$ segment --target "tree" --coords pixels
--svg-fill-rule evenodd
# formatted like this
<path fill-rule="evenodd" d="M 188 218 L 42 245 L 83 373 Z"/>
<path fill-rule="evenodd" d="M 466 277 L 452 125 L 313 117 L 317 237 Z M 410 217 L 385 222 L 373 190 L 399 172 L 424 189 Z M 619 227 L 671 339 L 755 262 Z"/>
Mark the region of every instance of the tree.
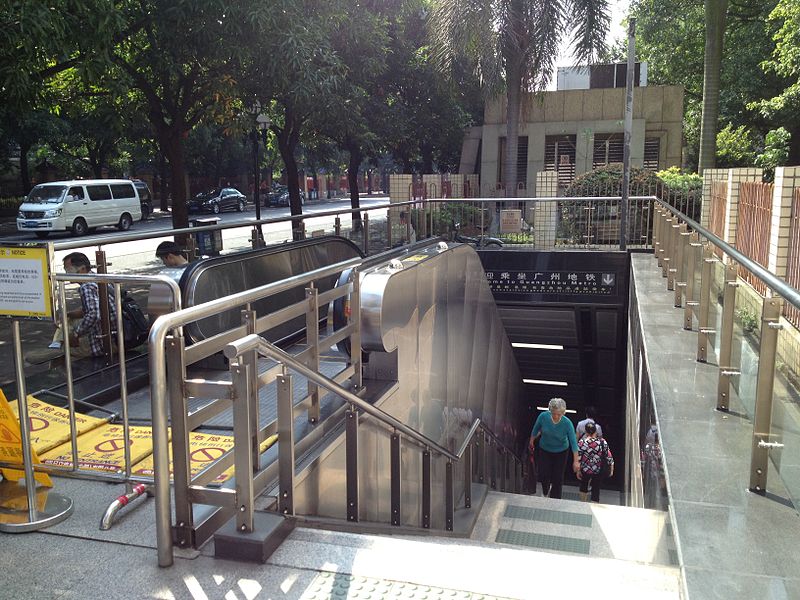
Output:
<path fill-rule="evenodd" d="M 188 227 L 187 198 L 184 142 L 192 128 L 202 122 L 226 122 L 235 118 L 237 68 L 248 45 L 240 43 L 242 39 L 252 39 L 254 28 L 269 11 L 258 3 L 227 3 L 216 0 L 142 0 L 126 3 L 123 10 L 127 23 L 140 23 L 137 30 L 114 48 L 112 60 L 119 73 L 140 95 L 160 148 L 170 165 L 173 227 L 178 228 Z"/>
<path fill-rule="evenodd" d="M 338 1 L 320 3 L 313 0 L 275 0 L 270 8 L 270 21 L 264 21 L 247 64 L 244 79 L 247 83 L 245 96 L 250 97 L 268 110 L 271 120 L 270 130 L 276 135 L 279 151 L 284 162 L 290 201 L 290 214 L 302 215 L 297 152 L 303 130 L 312 115 L 329 108 L 330 96 L 337 89 L 344 77 L 344 69 L 330 42 L 331 28 L 342 19 L 343 8 Z M 294 236 L 299 236 L 300 219 L 293 221 Z"/>
<path fill-rule="evenodd" d="M 703 3 L 692 0 L 635 0 L 631 6 L 631 15 L 637 19 L 637 56 L 648 63 L 648 85 L 682 85 L 685 91 L 684 110 L 684 133 L 686 140 L 685 164 L 692 170 L 697 169 L 702 108 L 705 41 L 705 11 Z M 728 122 L 735 128 L 746 125 L 752 132 L 757 147 L 768 130 L 774 127 L 769 118 L 750 105 L 755 101 L 773 96 L 786 87 L 782 78 L 771 72 L 764 74 L 760 63 L 773 49 L 771 38 L 774 26 L 766 21 L 778 0 L 749 0 L 731 3 L 727 14 L 724 46 L 726 50 L 720 73 L 718 122 L 724 127 Z"/>
<path fill-rule="evenodd" d="M 700 174 L 707 168 L 713 168 L 715 164 L 716 150 L 716 139 L 718 126 L 721 66 L 728 0 L 705 0 L 705 20 L 706 24 L 704 72 L 703 85 L 703 106 L 701 120 L 699 164 L 698 169 Z"/>
<path fill-rule="evenodd" d="M 455 56 L 465 53 L 473 59 L 476 71 L 488 95 L 495 95 L 505 90 L 507 105 L 507 126 L 505 159 L 503 169 L 505 186 L 515 190 L 518 179 L 516 170 L 521 94 L 530 91 L 543 90 L 549 81 L 562 37 L 572 31 L 572 43 L 577 62 L 589 62 L 603 50 L 610 19 L 607 0 L 552 0 L 541 2 L 530 0 L 436 0 L 433 4 L 430 29 L 432 41 L 442 65 L 449 68 Z"/>
<path fill-rule="evenodd" d="M 751 106 L 759 110 L 765 116 L 786 127 L 789 138 L 788 160 L 789 164 L 800 164 L 800 0 L 780 0 L 769 16 L 769 21 L 777 26 L 773 38 L 775 46 L 770 60 L 766 60 L 762 65 L 767 75 L 774 74 L 784 78 L 785 87 L 773 96 L 759 102 L 754 102 Z M 784 134 L 777 134 L 773 141 L 778 146 L 777 138 L 785 138 Z"/>

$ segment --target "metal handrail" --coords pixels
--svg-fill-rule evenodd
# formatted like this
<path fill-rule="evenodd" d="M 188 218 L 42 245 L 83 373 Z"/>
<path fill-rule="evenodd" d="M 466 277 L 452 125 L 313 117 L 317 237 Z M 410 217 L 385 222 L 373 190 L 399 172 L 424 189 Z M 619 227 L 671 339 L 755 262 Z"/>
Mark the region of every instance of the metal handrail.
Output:
<path fill-rule="evenodd" d="M 249 351 L 256 350 L 262 355 L 282 363 L 317 384 L 342 397 L 350 403 L 356 406 L 385 424 L 398 430 L 430 449 L 452 460 L 457 460 L 461 457 L 453 453 L 436 442 L 411 428 L 387 413 L 365 401 L 356 395 L 339 385 L 329 378 L 309 368 L 289 354 L 281 350 L 257 334 L 251 334 L 225 346 L 223 353 L 229 360 L 237 357 Z"/>
<path fill-rule="evenodd" d="M 173 545 L 170 527 L 171 506 L 170 493 L 167 393 L 167 377 L 165 343 L 169 332 L 188 323 L 217 314 L 222 310 L 256 301 L 264 297 L 291 289 L 360 265 L 362 259 L 356 258 L 238 293 L 161 316 L 152 325 L 148 340 L 149 357 L 154 468 L 157 552 L 159 566 L 165 567 L 173 564 Z"/>
<path fill-rule="evenodd" d="M 238 220 L 222 224 L 174 229 L 168 229 L 149 232 L 118 233 L 113 236 L 102 236 L 84 237 L 74 240 L 52 241 L 53 247 L 57 251 L 76 249 L 91 246 L 107 246 L 120 243 L 213 231 L 217 231 L 262 225 L 289 222 L 314 218 L 360 213 L 406 206 L 415 206 L 424 203 L 458 203 L 472 204 L 479 203 L 494 204 L 504 202 L 550 202 L 555 201 L 588 202 L 621 200 L 621 196 L 573 197 L 555 197 L 462 198 L 437 198 L 433 199 L 387 203 L 374 206 L 355 209 L 338 209 L 327 211 L 254 220 Z M 651 200 L 653 196 L 631 196 L 629 200 Z"/>
<path fill-rule="evenodd" d="M 800 309 L 800 292 L 754 261 L 723 240 L 719 238 L 707 229 L 678 210 L 662 200 L 652 197 L 654 201 L 668 209 L 673 214 L 685 222 L 688 226 L 701 235 L 761 280 L 771 289 L 796 308 Z"/>
<path fill-rule="evenodd" d="M 497 436 L 491 429 L 485 426 L 480 418 L 476 418 L 466 435 L 459 450 L 456 454 L 459 459 L 461 458 L 471 442 L 478 429 L 483 429 L 484 433 L 489 435 L 497 444 L 503 448 L 513 456 L 517 462 L 522 462 L 511 449 L 508 448 Z"/>

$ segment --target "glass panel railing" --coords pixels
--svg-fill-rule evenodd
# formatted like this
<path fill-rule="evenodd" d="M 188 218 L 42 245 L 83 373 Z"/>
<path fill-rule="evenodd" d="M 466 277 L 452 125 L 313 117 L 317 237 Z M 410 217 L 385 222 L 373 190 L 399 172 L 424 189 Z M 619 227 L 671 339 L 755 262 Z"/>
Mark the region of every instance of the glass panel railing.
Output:
<path fill-rule="evenodd" d="M 731 376 L 732 399 L 738 396 L 742 411 L 750 418 L 754 416 L 759 357 L 760 315 L 762 299 L 752 288 L 740 279 L 736 294 L 730 366 L 732 370 L 736 370 L 740 374 Z M 733 401 L 729 408 L 734 411 L 740 411 Z"/>
<path fill-rule="evenodd" d="M 708 362 L 714 363 L 718 362 L 720 333 L 722 325 L 722 304 L 724 288 L 725 272 L 725 265 L 720 261 L 713 263 L 711 271 L 712 275 L 709 308 L 709 318 L 708 323 L 713 332 L 708 335 L 709 346 L 708 351 Z"/>
<path fill-rule="evenodd" d="M 787 489 L 794 506 L 800 506 L 800 451 L 800 363 L 796 358 L 796 354 L 800 332 L 786 321 L 782 320 L 783 327 L 778 333 L 777 351 L 771 422 L 770 441 L 784 445 L 770 450 L 770 457 L 775 467 L 774 471 L 770 468 L 769 477 L 779 476 Z"/>

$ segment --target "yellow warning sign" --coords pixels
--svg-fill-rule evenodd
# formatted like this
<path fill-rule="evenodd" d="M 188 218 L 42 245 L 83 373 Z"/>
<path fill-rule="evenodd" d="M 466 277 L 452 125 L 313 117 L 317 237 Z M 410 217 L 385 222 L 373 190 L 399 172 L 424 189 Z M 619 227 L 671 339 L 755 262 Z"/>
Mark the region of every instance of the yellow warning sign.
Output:
<path fill-rule="evenodd" d="M 23 466 L 23 455 L 18 418 L 16 417 L 2 391 L 0 389 L 0 461 Z M 0 470 L 5 478 L 11 481 L 17 481 L 24 476 L 24 471 L 6 468 Z M 35 480 L 42 484 L 52 488 L 52 481 L 46 473 L 35 473 Z M 32 446 L 31 453 L 34 464 L 39 464 L 39 459 L 34 448 Z"/>
<path fill-rule="evenodd" d="M 125 463 L 123 426 L 106 424 L 83 434 L 77 439 L 79 468 L 110 472 L 118 472 L 124 470 Z M 153 452 L 151 427 L 133 426 L 129 428 L 130 436 L 129 443 L 131 463 L 135 464 Z M 46 453 L 41 454 L 42 463 L 50 465 L 72 467 L 72 457 L 71 444 L 67 442 Z"/>
<path fill-rule="evenodd" d="M 429 256 L 425 254 L 418 254 L 410 256 L 401 258 L 402 262 L 419 262 L 429 258 Z"/>
<path fill-rule="evenodd" d="M 28 401 L 29 429 L 32 446 L 40 455 L 70 440 L 69 409 L 52 406 L 29 394 Z M 107 422 L 107 420 L 80 414 L 76 412 L 75 419 L 77 436 L 96 428 Z M 18 419 L 18 411 L 17 402 L 13 401 L 10 407 Z"/>
<path fill-rule="evenodd" d="M 233 449 L 234 443 L 232 436 L 196 433 L 192 431 L 189 435 L 190 461 L 190 473 L 193 478 L 229 451 Z M 133 474 L 152 477 L 154 473 L 153 456 L 151 455 L 134 465 Z M 234 475 L 234 467 L 230 467 L 209 483 L 214 484 L 222 484 Z M 276 434 L 261 443 L 260 452 L 264 452 L 268 448 L 278 439 Z M 170 477 L 173 473 L 172 454 L 172 447 L 170 443 L 169 453 Z"/>

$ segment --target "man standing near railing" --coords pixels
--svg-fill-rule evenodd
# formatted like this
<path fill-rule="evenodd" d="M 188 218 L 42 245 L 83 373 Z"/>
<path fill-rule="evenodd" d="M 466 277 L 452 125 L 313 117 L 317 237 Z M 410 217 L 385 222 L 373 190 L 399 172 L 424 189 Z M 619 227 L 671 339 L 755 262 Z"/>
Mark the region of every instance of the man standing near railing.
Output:
<path fill-rule="evenodd" d="M 81 308 L 67 312 L 68 319 L 81 319 L 70 332 L 70 344 L 75 347 L 79 346 L 81 337 L 88 337 L 91 354 L 95 357 L 100 357 L 105 355 L 103 345 L 99 287 L 96 282 L 81 282 L 79 289 L 81 301 Z M 70 274 L 92 274 L 91 264 L 86 254 L 75 252 L 65 256 L 63 262 L 64 270 Z M 110 288 L 108 292 L 110 321 L 112 326 L 112 334 L 116 329 L 116 309 L 113 293 Z"/>

